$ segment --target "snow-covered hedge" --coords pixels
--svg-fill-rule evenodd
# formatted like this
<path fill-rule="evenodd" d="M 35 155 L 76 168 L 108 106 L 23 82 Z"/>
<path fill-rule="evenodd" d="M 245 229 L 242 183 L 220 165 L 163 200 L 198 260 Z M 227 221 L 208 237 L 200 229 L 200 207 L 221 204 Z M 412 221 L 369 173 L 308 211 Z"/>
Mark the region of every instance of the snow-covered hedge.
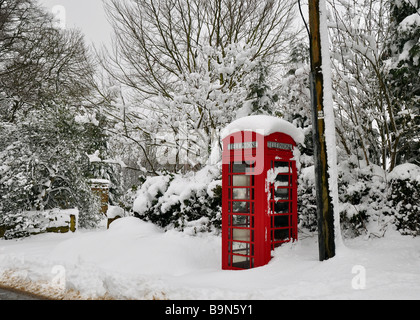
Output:
<path fill-rule="evenodd" d="M 338 167 L 339 175 L 338 184 L 339 182 L 340 217 L 343 236 L 347 238 L 362 235 L 383 237 L 388 228 L 394 227 L 403 235 L 420 235 L 420 167 L 413 164 L 406 164 L 396 167 L 389 175 L 380 167 L 374 165 L 362 166 L 354 159 L 341 162 Z M 302 170 L 299 177 L 299 226 L 313 232 L 317 229 L 316 205 L 314 178 L 314 170 L 313 166 Z"/>
<path fill-rule="evenodd" d="M 39 234 L 47 232 L 64 233 L 71 231 L 75 231 L 77 224 L 77 220 L 80 212 L 76 209 L 63 210 L 57 209 L 41 211 L 32 211 L 16 213 L 2 214 L 0 217 L 0 238 L 11 239 L 26 237 L 32 235 Z"/>
<path fill-rule="evenodd" d="M 362 235 L 382 237 L 389 228 L 394 228 L 404 235 L 420 235 L 420 167 L 410 164 L 398 166 L 392 173 L 388 174 L 381 168 L 375 165 L 363 166 L 355 158 L 340 163 L 338 167 L 339 179 L 339 205 L 342 233 L 345 238 L 350 238 Z M 203 232 L 220 230 L 221 224 L 221 177 L 219 168 L 209 166 L 198 172 L 185 175 L 166 175 L 148 178 L 141 186 L 137 192 L 133 207 L 134 213 L 143 220 L 152 222 L 166 229 L 172 228 L 193 234 Z M 299 221 L 299 228 L 313 232 L 317 230 L 316 198 L 314 176 L 314 166 L 301 169 L 299 176 L 298 199 Z"/>
<path fill-rule="evenodd" d="M 57 208 L 78 208 L 80 212 L 79 226 L 86 228 L 96 227 L 99 220 L 98 216 L 99 212 L 98 208 L 99 204 L 96 195 L 92 192 L 89 178 L 94 174 L 105 174 L 107 170 L 94 167 L 89 161 L 87 154 L 105 144 L 105 137 L 101 128 L 91 124 L 84 124 L 76 122 L 73 114 L 65 108 L 57 105 L 57 110 L 52 109 L 48 112 L 41 111 L 33 112 L 20 122 L 16 124 L 0 122 L 0 216 L 14 215 L 18 216 L 25 212 L 34 210 L 41 211 Z"/>
<path fill-rule="evenodd" d="M 160 176 L 147 178 L 138 191 L 133 206 L 133 210 L 135 215 L 146 221 L 152 222 L 166 229 L 174 228 L 180 230 L 193 234 L 201 232 L 210 232 L 217 231 L 221 225 L 221 175 L 220 168 L 213 166 L 208 166 L 198 172 L 185 175 L 178 175 L 171 174 Z"/>
<path fill-rule="evenodd" d="M 309 166 L 301 170 L 298 177 L 298 210 L 299 228 L 303 228 L 311 232 L 317 231 L 317 213 L 316 196 L 314 172 L 314 166 Z"/>
<path fill-rule="evenodd" d="M 387 191 L 388 185 L 385 172 L 379 167 L 374 165 L 366 166 L 359 168 L 359 163 L 355 159 L 342 162 L 339 166 L 339 177 L 338 181 L 339 185 L 340 213 L 342 231 L 345 237 L 352 237 L 364 234 L 381 236 L 392 221 L 391 217 L 393 212 L 392 208 L 388 206 L 387 195 Z"/>
<path fill-rule="evenodd" d="M 394 210 L 395 224 L 400 232 L 405 235 L 420 235 L 420 167 L 413 164 L 405 164 L 397 167 L 392 171 L 388 178 L 390 183 L 388 193 L 388 203 Z"/>

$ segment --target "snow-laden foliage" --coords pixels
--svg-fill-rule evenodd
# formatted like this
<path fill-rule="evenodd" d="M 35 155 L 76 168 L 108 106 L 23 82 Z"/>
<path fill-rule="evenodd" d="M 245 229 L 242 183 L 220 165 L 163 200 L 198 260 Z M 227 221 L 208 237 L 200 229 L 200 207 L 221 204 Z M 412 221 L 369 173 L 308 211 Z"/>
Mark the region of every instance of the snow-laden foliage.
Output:
<path fill-rule="evenodd" d="M 395 229 L 404 235 L 419 235 L 420 217 L 420 207 L 418 203 L 420 196 L 420 167 L 411 164 L 398 166 L 389 174 L 378 166 L 362 164 L 354 157 L 346 161 L 341 162 L 338 167 L 339 179 L 339 206 L 341 227 L 344 238 L 351 238 L 359 236 L 376 237 L 383 237 L 388 230 Z M 221 224 L 221 190 L 220 171 L 214 167 L 208 166 L 196 174 L 155 176 L 146 179 L 137 192 L 134 200 L 133 209 L 135 215 L 146 221 L 152 222 L 167 230 L 173 228 L 192 234 L 199 232 L 211 232 L 220 230 Z M 316 196 L 315 194 L 314 167 L 310 165 L 301 169 L 298 178 L 298 214 L 300 231 L 316 232 L 317 228 Z"/>
<path fill-rule="evenodd" d="M 411 235 L 413 236 L 420 235 L 420 167 L 413 164 L 405 164 L 396 167 L 388 177 L 390 185 L 387 196 L 389 206 L 394 209 L 395 223 L 399 231 L 404 235 Z"/>
<path fill-rule="evenodd" d="M 412 0 L 406 0 L 402 1 L 392 1 L 390 5 L 391 13 L 391 19 L 390 23 L 391 33 L 387 42 L 389 51 L 387 58 L 385 62 L 388 70 L 387 79 L 389 83 L 398 116 L 397 122 L 403 125 L 406 130 L 406 134 L 401 139 L 401 149 L 397 156 L 400 163 L 409 162 L 420 164 L 420 79 L 419 75 L 420 65 L 420 3 Z"/>
<path fill-rule="evenodd" d="M 412 1 L 397 1 L 369 0 L 360 2 L 333 1 L 331 8 L 330 27 L 332 61 L 334 68 L 333 76 L 334 98 L 336 106 L 337 132 L 341 144 L 349 156 L 356 155 L 368 163 L 379 165 L 390 171 L 399 164 L 418 161 L 419 92 L 418 87 L 419 54 L 418 43 L 419 35 L 418 2 L 414 5 Z"/>
<path fill-rule="evenodd" d="M 110 202 L 128 208 L 135 199 L 134 213 L 163 227 L 199 231 L 217 228 L 220 224 L 220 172 L 214 169 L 220 158 L 220 130 L 235 119 L 254 114 L 278 115 L 304 130 L 306 138 L 301 150 L 304 161 L 299 179 L 299 215 L 301 228 L 316 230 L 316 215 L 311 146 L 311 113 L 308 46 L 293 29 L 295 1 L 162 1 L 110 1 L 107 8 L 115 29 L 115 57 L 101 60 L 112 78 L 105 80 L 99 99 L 92 95 L 94 67 L 80 33 L 72 30 L 63 31 L 55 28 L 49 15 L 32 0 L 0 0 L 0 214 L 2 218 L 23 216 L 31 210 L 78 207 L 82 226 L 93 226 L 97 220 L 96 201 L 90 192 L 89 178 L 105 178 L 112 181 Z M 339 158 L 339 190 L 342 225 L 345 236 L 367 235 L 380 236 L 391 226 L 395 226 L 402 234 L 419 234 L 418 180 L 413 173 L 408 179 L 392 171 L 407 162 L 418 164 L 419 136 L 419 2 L 412 0 L 370 0 L 354 2 L 330 0 L 329 20 L 333 69 L 334 102 Z M 144 180 L 135 194 L 131 191 L 118 203 L 119 189 L 138 185 L 139 177 Z M 124 173 L 123 182 L 116 179 L 115 168 Z M 109 137 L 104 133 L 105 121 L 113 125 L 107 126 Z"/>
<path fill-rule="evenodd" d="M 122 136 L 137 143 L 143 159 L 142 166 L 155 175 L 162 169 L 176 172 L 201 169 L 205 166 L 212 149 L 220 148 L 218 131 L 234 119 L 256 113 L 273 113 L 272 105 L 279 98 L 273 90 L 273 71 L 283 62 L 277 58 L 285 54 L 298 31 L 293 25 L 296 2 L 290 0 L 280 1 L 194 1 L 188 2 L 165 0 L 160 2 L 146 1 L 110 1 L 106 7 L 115 31 L 115 51 L 103 58 L 103 66 L 123 88 L 123 95 L 111 101 L 114 111 L 113 116 L 119 120 L 115 130 Z"/>
<path fill-rule="evenodd" d="M 306 42 L 302 41 L 297 41 L 291 48 L 284 77 L 281 79 L 279 89 L 279 106 L 275 109 L 276 113 L 296 126 L 300 128 L 306 128 L 310 127 L 312 122 L 311 109 L 311 96 L 309 80 L 310 76 L 309 53 L 309 48 Z"/>
<path fill-rule="evenodd" d="M 313 165 L 302 169 L 298 176 L 298 214 L 299 228 L 307 230 L 314 233 L 317 229 L 317 213 L 316 194 L 314 174 L 314 167 Z"/>
<path fill-rule="evenodd" d="M 265 62 L 255 56 L 258 48 L 234 43 L 227 46 L 222 53 L 219 48 L 207 46 L 197 48 L 195 57 L 196 67 L 195 72 L 185 73 L 177 79 L 178 89 L 169 96 L 161 95 L 140 102 L 130 103 L 126 102 L 119 96 L 114 97 L 112 103 L 114 107 L 114 117 L 121 120 L 115 123 L 114 131 L 119 135 L 128 139 L 128 144 L 137 144 L 142 160 L 141 167 L 155 174 L 160 170 L 168 170 L 172 172 L 188 169 L 197 170 L 210 163 L 210 156 L 214 150 L 220 148 L 220 130 L 235 119 L 253 114 L 274 114 L 274 106 L 278 99 L 277 94 L 272 90 L 269 82 L 266 78 L 269 72 L 269 68 Z"/>
<path fill-rule="evenodd" d="M 166 229 L 174 229 L 185 231 L 188 233 L 195 234 L 202 232 L 217 232 L 221 225 L 221 174 L 220 169 L 215 166 L 207 166 L 198 172 L 185 175 L 175 174 L 148 178 L 140 187 L 137 193 L 133 206 L 134 214 L 144 220 L 152 222 Z"/>
<path fill-rule="evenodd" d="M 23 122 L 15 125 L 0 123 L 0 132 L 3 137 L 0 150 L 0 192 L 2 196 L 0 203 L 0 211 L 3 216 L 31 210 L 41 210 L 59 208 L 79 208 L 81 212 L 80 219 L 81 226 L 89 226 L 96 220 L 97 202 L 90 189 L 89 178 L 90 163 L 86 154 L 94 144 L 94 132 L 96 128 L 92 125 L 82 125 L 77 123 L 71 115 L 51 112 L 47 115 L 33 115 L 33 121 Z"/>
<path fill-rule="evenodd" d="M 0 224 L 9 222 L 16 218 L 25 221 L 26 212 L 40 211 L 57 208 L 63 209 L 76 208 L 80 210 L 80 227 L 90 227 L 95 225 L 98 220 L 97 198 L 92 194 L 88 178 L 103 178 L 94 174 L 103 174 L 104 170 L 90 163 L 88 155 L 97 151 L 106 154 L 107 147 L 104 120 L 95 107 L 97 100 L 92 91 L 94 74 L 94 65 L 91 59 L 82 34 L 78 31 L 57 29 L 51 16 L 33 0 L 0 0 L 0 158 Z"/>
<path fill-rule="evenodd" d="M 348 238 L 359 236 L 382 237 L 390 228 L 394 228 L 404 235 L 419 235 L 420 217 L 419 195 L 420 191 L 420 167 L 410 164 L 398 166 L 389 174 L 377 165 L 360 164 L 357 159 L 354 157 L 346 161 L 341 162 L 338 167 L 339 175 L 339 193 L 340 219 L 343 237 Z M 302 229 L 313 231 L 317 230 L 316 204 L 314 190 L 314 170 L 311 166 L 303 169 L 299 177 L 299 222 Z"/>
<path fill-rule="evenodd" d="M 144 118 L 142 127 L 148 129 L 156 139 L 156 143 L 167 147 L 169 154 L 174 154 L 176 159 L 165 159 L 171 164 L 187 164 L 193 166 L 206 164 L 211 151 L 210 147 L 218 140 L 219 129 L 224 127 L 228 123 L 236 119 L 238 109 L 242 108 L 248 94 L 246 85 L 252 81 L 254 72 L 259 73 L 256 63 L 253 58 L 257 49 L 244 47 L 234 44 L 226 48 L 223 56 L 217 48 L 205 47 L 197 51 L 196 61 L 200 67 L 196 72 L 184 74 L 180 80 L 180 89 L 170 98 L 162 96 L 154 100 L 152 104 L 148 104 L 149 117 L 138 116 Z M 244 115 L 248 115 L 254 111 L 251 107 Z M 220 76 L 224 79 L 225 83 L 221 83 Z M 141 115 L 145 110 L 138 110 Z M 165 156 L 159 155 L 161 159 Z M 149 120 L 153 118 L 153 123 Z"/>
<path fill-rule="evenodd" d="M 379 167 L 375 165 L 365 166 L 359 164 L 355 157 L 350 160 L 342 162 L 339 169 L 340 216 L 344 237 L 352 237 L 360 235 L 374 235 L 381 236 L 386 230 L 390 221 L 389 216 L 393 214 L 393 210 L 389 207 L 387 199 L 387 190 L 388 186 L 386 178 L 386 173 Z"/>

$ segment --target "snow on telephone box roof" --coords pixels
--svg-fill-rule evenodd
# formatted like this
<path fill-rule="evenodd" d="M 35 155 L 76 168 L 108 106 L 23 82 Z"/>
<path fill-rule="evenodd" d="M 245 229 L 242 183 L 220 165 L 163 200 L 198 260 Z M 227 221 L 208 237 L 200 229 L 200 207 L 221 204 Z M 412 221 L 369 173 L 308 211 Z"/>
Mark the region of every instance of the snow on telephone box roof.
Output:
<path fill-rule="evenodd" d="M 236 132 L 247 131 L 256 132 L 267 136 L 271 134 L 276 132 L 280 132 L 289 135 L 298 144 L 303 144 L 305 139 L 303 131 L 287 121 L 276 117 L 264 115 L 255 115 L 238 119 L 230 124 L 222 131 L 221 136 L 222 140 L 228 136 Z"/>

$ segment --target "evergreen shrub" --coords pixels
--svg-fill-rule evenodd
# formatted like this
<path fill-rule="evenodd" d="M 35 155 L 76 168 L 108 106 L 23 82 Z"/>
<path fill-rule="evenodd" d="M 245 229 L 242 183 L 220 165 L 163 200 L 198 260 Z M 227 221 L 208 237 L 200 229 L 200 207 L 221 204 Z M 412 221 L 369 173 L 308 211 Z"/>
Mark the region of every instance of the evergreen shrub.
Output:
<path fill-rule="evenodd" d="M 394 228 L 404 235 L 416 236 L 420 234 L 420 167 L 413 164 L 406 164 L 396 167 L 389 175 L 380 167 L 374 165 L 364 166 L 352 159 L 339 163 L 338 169 L 339 205 L 341 230 L 345 239 L 363 235 L 380 237 L 384 235 L 389 227 Z M 299 227 L 313 232 L 317 230 L 316 195 L 313 167 L 309 167 L 300 171 L 298 192 L 299 196 L 298 202 L 299 222 Z"/>
<path fill-rule="evenodd" d="M 221 225 L 222 190 L 221 183 L 220 170 L 214 167 L 207 167 L 198 172 L 186 175 L 170 174 L 148 178 L 139 189 L 133 208 L 134 214 L 143 220 L 151 222 L 167 230 L 173 229 L 193 234 L 205 232 L 219 232 Z"/>
<path fill-rule="evenodd" d="M 394 210 L 395 224 L 400 233 L 404 235 L 410 235 L 415 236 L 420 235 L 420 167 L 413 164 L 407 164 L 396 167 L 389 177 L 389 181 L 388 198 L 389 204 Z"/>

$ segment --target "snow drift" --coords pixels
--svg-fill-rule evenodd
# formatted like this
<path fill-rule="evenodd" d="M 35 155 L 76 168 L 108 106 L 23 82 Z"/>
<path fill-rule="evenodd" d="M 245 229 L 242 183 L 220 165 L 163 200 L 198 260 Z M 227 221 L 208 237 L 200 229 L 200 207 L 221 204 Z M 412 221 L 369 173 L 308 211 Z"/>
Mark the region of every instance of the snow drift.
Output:
<path fill-rule="evenodd" d="M 366 241 L 360 238 L 349 241 L 336 257 L 326 262 L 319 262 L 316 237 L 302 233 L 298 243 L 284 245 L 275 251 L 273 260 L 265 267 L 243 271 L 221 271 L 221 238 L 213 235 L 194 237 L 175 231 L 165 232 L 153 225 L 131 217 L 118 220 L 112 224 L 110 230 L 59 235 L 55 234 L 40 235 L 19 241 L 0 241 L 0 282 L 28 281 L 42 285 L 41 293 L 65 299 L 67 290 L 77 291 L 80 299 L 108 297 L 119 299 L 223 300 L 230 299 L 420 299 L 420 238 L 406 237 L 394 232 L 388 232 L 385 238 Z M 358 286 L 357 281 L 365 275 L 365 287 Z M 366 271 L 359 274 L 358 270 Z"/>

